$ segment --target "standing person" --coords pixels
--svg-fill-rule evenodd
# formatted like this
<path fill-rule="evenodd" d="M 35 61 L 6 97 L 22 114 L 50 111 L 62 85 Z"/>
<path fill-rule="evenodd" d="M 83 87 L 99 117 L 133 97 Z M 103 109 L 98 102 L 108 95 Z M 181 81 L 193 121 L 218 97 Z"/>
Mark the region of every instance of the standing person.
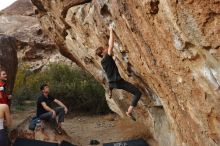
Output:
<path fill-rule="evenodd" d="M 46 84 L 42 84 L 44 85 L 41 85 L 40 89 L 42 93 L 41 94 L 38 98 L 37 105 L 37 117 L 41 119 L 43 122 L 44 120 L 55 121 L 56 123 L 56 127 L 55 129 L 58 134 L 62 134 L 62 130 L 61 123 L 64 122 L 64 115 L 67 114 L 68 110 L 66 106 L 60 101 L 57 99 L 56 99 L 49 95 L 49 86 Z M 54 109 L 51 108 L 51 103 L 54 102 L 60 106 L 58 107 L 57 107 Z M 58 115 L 58 121 L 56 118 Z M 42 127 L 42 131 L 43 129 L 45 127 Z M 43 123 L 42 121 L 42 125 L 44 125 Z"/>
<path fill-rule="evenodd" d="M 114 41 L 113 29 L 111 27 L 110 29 L 110 35 L 109 42 L 109 46 L 108 48 L 98 47 L 96 51 L 96 55 L 97 55 L 101 58 L 102 58 L 101 64 L 107 76 L 109 84 L 109 98 L 111 98 L 112 94 L 112 89 L 122 89 L 131 93 L 134 95 L 132 99 L 132 101 L 126 113 L 126 115 L 134 120 L 135 120 L 134 116 L 132 114 L 134 107 L 136 107 L 139 100 L 141 96 L 141 93 L 137 87 L 136 87 L 132 84 L 124 80 L 120 75 L 117 67 L 115 62 L 112 57 L 112 56 Z"/>
<path fill-rule="evenodd" d="M 3 128 L 6 127 L 8 128 L 11 124 L 11 116 L 9 108 L 10 107 L 6 104 L 0 104 L 0 146 L 9 146 L 8 143 L 8 139 L 6 130 Z M 4 124 L 5 122 L 5 126 Z"/>
<path fill-rule="evenodd" d="M 7 83 L 7 75 L 6 71 L 2 68 L 0 68 L 0 104 L 5 104 L 9 105 L 9 98 L 13 97 L 11 96 L 13 95 L 9 95 L 8 96 L 6 87 Z"/>

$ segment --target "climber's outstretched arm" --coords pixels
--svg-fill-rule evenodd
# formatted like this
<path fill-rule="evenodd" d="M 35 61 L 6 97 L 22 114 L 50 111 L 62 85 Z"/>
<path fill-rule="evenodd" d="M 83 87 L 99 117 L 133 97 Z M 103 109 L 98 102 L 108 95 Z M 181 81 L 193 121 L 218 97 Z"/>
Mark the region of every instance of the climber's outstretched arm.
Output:
<path fill-rule="evenodd" d="M 110 55 L 111 56 L 113 51 L 114 41 L 113 29 L 111 27 L 110 29 L 110 35 L 109 42 L 108 55 Z"/>

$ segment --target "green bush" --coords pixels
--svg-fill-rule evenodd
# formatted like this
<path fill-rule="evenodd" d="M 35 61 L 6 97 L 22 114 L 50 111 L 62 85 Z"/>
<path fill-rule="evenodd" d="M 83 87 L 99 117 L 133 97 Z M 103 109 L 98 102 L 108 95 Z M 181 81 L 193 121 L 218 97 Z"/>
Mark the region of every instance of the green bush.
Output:
<path fill-rule="evenodd" d="M 36 73 L 32 73 L 27 70 L 28 66 L 20 66 L 18 70 L 14 90 L 14 94 L 16 101 L 19 105 L 24 105 L 24 100 L 36 100 L 40 92 L 39 86 L 43 83 L 48 83 L 50 88 L 51 95 L 58 99 L 62 101 L 68 106 L 71 111 L 76 111 L 76 110 L 85 112 L 98 113 L 105 113 L 110 111 L 107 105 L 106 101 L 104 97 L 104 89 L 91 75 L 84 71 L 80 69 L 71 67 L 67 65 L 61 64 L 51 64 L 47 70 Z"/>

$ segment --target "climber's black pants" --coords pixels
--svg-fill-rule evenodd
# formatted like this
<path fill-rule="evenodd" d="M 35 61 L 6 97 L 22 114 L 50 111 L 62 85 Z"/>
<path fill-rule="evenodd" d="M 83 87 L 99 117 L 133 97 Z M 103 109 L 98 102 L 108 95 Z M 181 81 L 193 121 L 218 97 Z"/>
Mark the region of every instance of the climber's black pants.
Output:
<path fill-rule="evenodd" d="M 123 79 L 121 79 L 121 80 L 113 82 L 109 82 L 109 85 L 111 90 L 115 88 L 118 89 L 122 89 L 131 93 L 134 95 L 132 99 L 131 106 L 135 106 L 133 107 L 137 106 L 137 104 L 142 94 L 137 87 L 136 87 L 132 84 L 128 82 Z"/>

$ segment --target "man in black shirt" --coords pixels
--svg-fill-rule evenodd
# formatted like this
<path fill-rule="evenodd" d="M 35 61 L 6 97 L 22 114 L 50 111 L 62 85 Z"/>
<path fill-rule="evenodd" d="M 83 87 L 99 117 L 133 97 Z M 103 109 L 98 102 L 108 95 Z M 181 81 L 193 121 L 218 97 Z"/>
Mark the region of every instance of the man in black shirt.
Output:
<path fill-rule="evenodd" d="M 129 107 L 127 113 L 126 111 L 126 115 L 134 120 L 136 120 L 135 119 L 132 114 L 134 107 L 136 107 L 137 104 L 141 96 L 141 93 L 138 88 L 137 88 L 132 84 L 124 80 L 120 75 L 117 67 L 115 62 L 112 57 L 112 53 L 114 42 L 113 30 L 114 29 L 110 28 L 110 35 L 109 42 L 109 46 L 108 48 L 98 47 L 95 54 L 102 58 L 101 64 L 107 76 L 109 84 L 109 96 L 111 99 L 112 93 L 112 89 L 116 88 L 117 89 L 122 89 L 131 93 L 134 95 L 132 99 L 131 105 Z"/>
<path fill-rule="evenodd" d="M 38 97 L 37 106 L 37 117 L 39 117 L 43 122 L 44 120 L 49 121 L 55 121 L 56 125 L 56 131 L 60 134 L 62 133 L 61 124 L 63 121 L 64 123 L 64 115 L 67 114 L 68 110 L 66 106 L 60 101 L 57 99 L 56 99 L 49 95 L 49 86 L 46 84 L 42 84 L 40 88 L 42 92 L 40 96 Z M 51 108 L 51 103 L 54 102 L 60 106 L 54 109 Z M 42 121 L 42 129 L 42 131 L 44 127 L 43 126 L 44 125 Z M 58 115 L 58 121 L 56 118 Z"/>

